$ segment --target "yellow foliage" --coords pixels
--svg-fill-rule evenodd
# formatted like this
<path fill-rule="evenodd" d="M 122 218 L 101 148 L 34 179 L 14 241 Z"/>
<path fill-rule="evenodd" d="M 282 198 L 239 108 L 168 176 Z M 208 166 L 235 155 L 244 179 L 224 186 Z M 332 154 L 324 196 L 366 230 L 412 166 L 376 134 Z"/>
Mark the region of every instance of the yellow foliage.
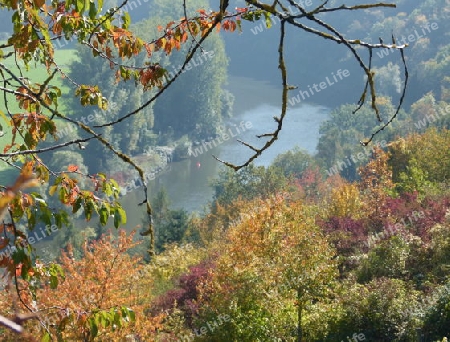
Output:
<path fill-rule="evenodd" d="M 197 264 L 206 257 L 206 249 L 194 247 L 192 244 L 188 244 L 181 246 L 174 244 L 169 246 L 160 254 L 155 256 L 149 265 L 146 266 L 143 271 L 149 278 L 154 279 L 155 283 L 163 283 L 172 284 L 172 280 L 180 275 L 189 271 L 189 267 Z"/>
<path fill-rule="evenodd" d="M 307 301 L 313 298 L 318 298 L 327 292 L 335 274 L 334 251 L 328 243 L 325 236 L 315 224 L 315 210 L 298 202 L 290 202 L 286 197 L 278 196 L 271 199 L 252 201 L 250 208 L 236 225 L 230 227 L 225 240 L 217 246 L 218 259 L 210 278 L 201 289 L 205 306 L 217 312 L 222 312 L 233 303 L 257 300 L 276 317 L 278 311 L 283 310 L 287 300 L 292 306 L 296 300 Z M 300 299 L 297 295 L 298 290 L 303 294 Z"/>
<path fill-rule="evenodd" d="M 353 183 L 351 184 L 346 183 L 338 187 L 333 189 L 331 193 L 328 205 L 328 217 L 350 217 L 356 219 L 361 218 L 363 213 L 362 212 L 363 203 L 362 202 L 359 189 L 357 185 Z"/>

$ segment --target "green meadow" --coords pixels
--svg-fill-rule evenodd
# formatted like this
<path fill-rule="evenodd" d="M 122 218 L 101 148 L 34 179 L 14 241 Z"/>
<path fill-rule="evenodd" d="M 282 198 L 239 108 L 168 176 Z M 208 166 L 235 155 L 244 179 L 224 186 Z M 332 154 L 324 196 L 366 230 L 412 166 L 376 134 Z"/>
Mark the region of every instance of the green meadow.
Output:
<path fill-rule="evenodd" d="M 11 135 L 10 119 L 8 116 L 3 96 L 0 100 L 0 110 L 2 114 L 0 117 L 0 123 L 3 129 L 3 136 L 0 137 L 0 150 L 3 151 L 6 145 L 11 144 L 12 134 Z M 55 60 L 58 65 L 63 71 L 68 73 L 71 62 L 77 59 L 76 50 L 72 49 L 59 49 L 55 51 Z M 31 64 L 27 71 L 23 65 L 20 69 L 22 70 L 23 77 L 27 77 L 31 82 L 38 83 L 42 83 L 49 75 L 46 69 L 39 65 L 37 66 Z M 58 100 L 58 111 L 64 114 L 65 108 L 64 99 L 70 94 L 74 92 L 60 76 L 55 76 L 51 83 L 61 89 L 62 96 Z M 0 163 L 0 177 L 1 181 L 11 181 L 15 176 L 11 168 L 5 163 Z M 14 95 L 8 95 L 7 98 L 9 109 L 12 114 L 16 114 L 22 111 L 19 107 Z M 13 59 L 9 58 L 1 62 L 13 72 L 17 74 L 19 70 L 15 64 Z M 20 136 L 15 140 L 20 142 Z"/>

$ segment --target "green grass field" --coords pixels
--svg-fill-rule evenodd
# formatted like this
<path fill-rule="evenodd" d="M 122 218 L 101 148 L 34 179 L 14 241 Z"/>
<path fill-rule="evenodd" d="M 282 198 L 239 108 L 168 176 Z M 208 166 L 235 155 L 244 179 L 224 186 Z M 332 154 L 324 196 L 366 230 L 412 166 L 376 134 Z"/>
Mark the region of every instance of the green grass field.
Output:
<path fill-rule="evenodd" d="M 3 128 L 3 135 L 0 139 L 0 150 L 2 151 L 7 144 L 11 144 L 11 140 L 12 136 L 11 131 L 11 127 L 9 124 L 9 118 L 5 106 L 3 95 L 2 94 L 0 101 L 0 111 L 4 113 L 7 116 L 0 116 L 0 123 Z M 69 68 L 72 61 L 76 60 L 76 50 L 72 49 L 59 49 L 55 51 L 55 60 L 61 69 L 67 74 L 70 70 Z M 31 65 L 28 71 L 22 68 L 23 77 L 27 77 L 32 83 L 41 83 L 49 76 L 46 69 L 41 65 Z M 74 90 L 68 87 L 59 74 L 52 79 L 51 84 L 61 89 L 62 95 L 58 100 L 58 110 L 64 113 L 65 107 L 64 99 L 70 94 L 73 94 Z M 20 113 L 21 109 L 19 108 L 16 100 L 13 95 L 8 94 L 7 97 L 9 108 L 12 114 Z M 12 59 L 7 59 L 4 63 L 4 65 L 17 74 L 19 70 Z M 0 172 L 3 173 L 5 168 L 9 168 L 9 166 L 4 163 L 0 163 Z M 0 175 L 0 179 L 4 179 Z"/>

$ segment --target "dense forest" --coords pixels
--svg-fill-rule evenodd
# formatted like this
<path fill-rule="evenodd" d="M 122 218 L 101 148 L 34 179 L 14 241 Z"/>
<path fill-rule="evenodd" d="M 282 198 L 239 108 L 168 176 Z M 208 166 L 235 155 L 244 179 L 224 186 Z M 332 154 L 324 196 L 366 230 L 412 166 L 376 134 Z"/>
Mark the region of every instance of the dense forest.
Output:
<path fill-rule="evenodd" d="M 101 38 L 109 19 L 91 2 L 31 1 L 38 10 L 30 22 L 30 37 L 37 34 L 38 16 L 54 7 L 74 6 L 73 14 L 83 7 L 88 17 L 66 23 L 60 40 L 54 40 L 54 58 L 27 42 L 29 52 L 15 34 L 24 21 L 14 14 L 16 0 L 0 6 L 0 75 L 2 79 L 0 180 L 1 185 L 0 266 L 4 272 L 0 286 L 0 341 L 10 341 L 448 341 L 450 333 L 450 0 L 394 1 L 396 8 L 378 7 L 324 12 L 322 18 L 345 38 L 382 46 L 364 51 L 371 56 L 369 74 L 373 74 L 376 99 L 371 103 L 367 91 L 371 82 L 344 44 L 331 44 L 293 26 L 286 26 L 285 59 L 280 58 L 280 27 L 285 23 L 271 12 L 280 2 L 259 7 L 260 1 L 219 1 L 229 12 L 209 10 L 219 5 L 205 0 L 167 2 L 162 0 L 105 1 L 103 8 L 116 7 L 119 24 L 110 38 Z M 231 75 L 270 83 L 279 89 L 284 66 L 289 72 L 290 92 L 281 105 L 322 104 L 331 110 L 321 126 L 315 154 L 294 145 L 266 166 L 248 165 L 241 168 L 223 165 L 211 185 L 213 196 L 201 212 L 172 207 L 167 190 L 148 191 L 147 182 L 187 159 L 200 164 L 191 151 L 225 141 L 229 120 L 235 117 L 234 100 L 241 95 L 227 85 Z M 128 224 L 124 195 L 144 190 L 145 200 L 135 206 L 147 211 L 138 226 Z M 297 1 L 307 11 L 341 6 L 341 1 Z M 60 59 L 58 79 L 39 62 Z M 285 1 L 286 17 L 303 14 L 293 1 Z M 91 30 L 101 28 L 96 44 L 86 44 Z M 109 56 L 116 47 L 127 68 Z M 178 19 L 200 17 L 183 29 Z M 36 77 L 38 88 L 21 80 Z M 80 22 L 94 21 L 85 33 Z M 244 142 L 257 155 L 265 152 Z M 22 86 L 7 94 L 15 82 Z M 76 96 L 68 89 L 77 84 Z M 144 104 L 137 115 L 128 115 Z M 405 94 L 405 64 L 408 80 Z M 34 99 L 45 94 L 42 103 Z M 65 148 L 53 149 L 55 142 Z M 374 136 L 369 144 L 360 143 Z"/>

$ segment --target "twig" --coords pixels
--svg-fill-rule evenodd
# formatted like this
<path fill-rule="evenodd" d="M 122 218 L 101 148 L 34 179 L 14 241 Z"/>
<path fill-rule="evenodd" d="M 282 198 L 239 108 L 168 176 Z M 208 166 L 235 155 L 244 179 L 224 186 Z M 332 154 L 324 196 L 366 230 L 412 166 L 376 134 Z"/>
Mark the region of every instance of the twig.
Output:
<path fill-rule="evenodd" d="M 264 145 L 262 148 L 257 148 L 247 143 L 239 141 L 244 145 L 251 149 L 255 152 L 246 162 L 240 165 L 236 165 L 222 160 L 215 156 L 213 156 L 216 160 L 232 168 L 237 171 L 247 166 L 260 155 L 275 142 L 278 138 L 278 134 L 282 129 L 283 121 L 285 117 L 287 110 L 287 96 L 290 89 L 287 82 L 287 71 L 286 66 L 284 60 L 284 49 L 285 27 L 285 20 L 281 20 L 280 31 L 280 39 L 278 48 L 279 58 L 279 67 L 281 74 L 283 90 L 282 91 L 282 107 L 280 117 L 274 117 L 274 120 L 278 123 L 277 127 L 274 132 L 257 136 L 259 138 L 269 136 L 271 137 Z"/>
<path fill-rule="evenodd" d="M 32 154 L 32 155 L 46 152 L 58 149 L 62 147 L 68 146 L 73 144 L 77 144 L 91 140 L 97 138 L 95 137 L 91 137 L 83 139 L 78 139 L 52 146 L 44 148 L 32 150 L 25 150 L 9 153 L 0 153 L 0 157 L 10 157 L 20 155 L 27 155 Z"/>

